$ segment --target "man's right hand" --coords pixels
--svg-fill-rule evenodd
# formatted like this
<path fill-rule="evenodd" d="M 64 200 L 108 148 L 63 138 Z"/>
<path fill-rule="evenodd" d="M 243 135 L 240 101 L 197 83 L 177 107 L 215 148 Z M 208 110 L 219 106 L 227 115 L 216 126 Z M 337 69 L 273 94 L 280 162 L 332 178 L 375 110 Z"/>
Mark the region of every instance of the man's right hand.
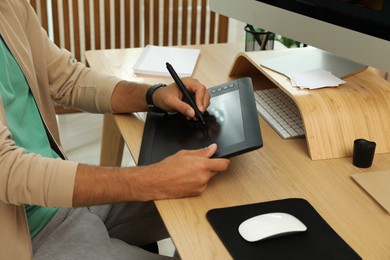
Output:
<path fill-rule="evenodd" d="M 154 200 L 158 199 L 177 198 L 199 195 L 206 189 L 210 179 L 220 172 L 226 171 L 231 160 L 219 158 L 210 158 L 217 150 L 217 144 L 213 144 L 208 147 L 196 150 L 182 150 L 171 156 L 166 158 L 160 162 L 149 166 L 147 172 L 141 173 L 145 175 L 146 186 L 140 193 L 144 193 L 149 196 Z"/>

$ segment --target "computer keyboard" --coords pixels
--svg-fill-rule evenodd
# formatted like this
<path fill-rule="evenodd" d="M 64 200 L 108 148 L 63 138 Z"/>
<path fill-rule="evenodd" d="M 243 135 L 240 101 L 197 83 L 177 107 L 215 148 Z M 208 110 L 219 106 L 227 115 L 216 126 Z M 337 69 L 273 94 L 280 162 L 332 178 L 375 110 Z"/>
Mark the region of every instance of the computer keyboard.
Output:
<path fill-rule="evenodd" d="M 304 131 L 303 124 L 298 108 L 292 99 L 279 88 L 271 88 L 273 89 L 256 90 L 255 93 L 256 104 L 258 113 L 262 116 L 283 139 L 298 138 L 303 137 L 305 133 Z"/>

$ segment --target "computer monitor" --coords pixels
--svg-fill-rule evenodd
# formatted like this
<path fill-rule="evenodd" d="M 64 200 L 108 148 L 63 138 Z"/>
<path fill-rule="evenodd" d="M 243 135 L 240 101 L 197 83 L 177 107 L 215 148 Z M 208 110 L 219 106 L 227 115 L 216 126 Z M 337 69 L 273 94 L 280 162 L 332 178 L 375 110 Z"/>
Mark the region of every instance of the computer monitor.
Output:
<path fill-rule="evenodd" d="M 266 0 L 210 0 L 210 7 L 214 11 L 249 24 L 254 25 L 281 35 L 307 44 L 356 62 L 376 68 L 390 73 L 390 1 L 380 0 Z"/>

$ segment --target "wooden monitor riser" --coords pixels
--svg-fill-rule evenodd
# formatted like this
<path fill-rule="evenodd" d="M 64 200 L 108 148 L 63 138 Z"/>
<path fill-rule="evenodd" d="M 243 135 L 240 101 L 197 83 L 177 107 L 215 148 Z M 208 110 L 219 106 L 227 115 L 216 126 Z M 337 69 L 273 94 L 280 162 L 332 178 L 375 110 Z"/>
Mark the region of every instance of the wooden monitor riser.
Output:
<path fill-rule="evenodd" d="M 310 158 L 314 160 L 348 157 L 353 155 L 353 143 L 355 139 L 362 138 L 376 142 L 376 153 L 390 153 L 390 83 L 370 70 L 365 70 L 349 77 L 343 78 L 347 83 L 335 88 L 325 88 L 314 90 L 305 90 L 292 87 L 287 77 L 260 65 L 261 60 L 304 50 L 302 48 L 274 51 L 243 52 L 237 56 L 228 75 L 234 78 L 246 76 L 252 77 L 255 89 L 260 89 L 274 87 L 279 87 L 293 99 L 299 108 L 304 125 L 307 144 Z"/>

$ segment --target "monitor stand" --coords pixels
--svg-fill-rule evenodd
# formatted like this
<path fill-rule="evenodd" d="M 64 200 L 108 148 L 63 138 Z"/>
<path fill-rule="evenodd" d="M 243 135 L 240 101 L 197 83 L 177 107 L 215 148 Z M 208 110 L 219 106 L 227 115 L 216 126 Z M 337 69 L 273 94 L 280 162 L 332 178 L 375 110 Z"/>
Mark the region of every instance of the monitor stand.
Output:
<path fill-rule="evenodd" d="M 293 49 L 270 51 L 242 52 L 237 55 L 228 75 L 233 78 L 248 76 L 252 77 L 253 85 L 256 90 L 261 89 L 278 87 L 291 97 L 298 107 L 304 124 L 306 142 L 310 158 L 314 160 L 348 157 L 353 155 L 353 144 L 355 139 L 362 138 L 376 142 L 376 148 L 375 153 L 390 153 L 390 107 L 389 103 L 390 83 L 376 74 L 372 70 L 367 69 L 348 77 L 342 78 L 347 83 L 335 88 L 324 88 L 313 90 L 294 88 L 287 77 L 281 74 L 260 65 L 265 60 L 301 53 L 303 48 Z M 296 61 L 296 66 L 301 62 Z"/>
<path fill-rule="evenodd" d="M 333 54 L 316 48 L 306 47 L 298 52 L 283 56 L 264 60 L 259 64 L 261 65 L 285 75 L 294 72 L 301 72 L 319 69 L 332 72 L 332 74 L 339 78 L 347 77 L 364 70 L 367 66 Z"/>

